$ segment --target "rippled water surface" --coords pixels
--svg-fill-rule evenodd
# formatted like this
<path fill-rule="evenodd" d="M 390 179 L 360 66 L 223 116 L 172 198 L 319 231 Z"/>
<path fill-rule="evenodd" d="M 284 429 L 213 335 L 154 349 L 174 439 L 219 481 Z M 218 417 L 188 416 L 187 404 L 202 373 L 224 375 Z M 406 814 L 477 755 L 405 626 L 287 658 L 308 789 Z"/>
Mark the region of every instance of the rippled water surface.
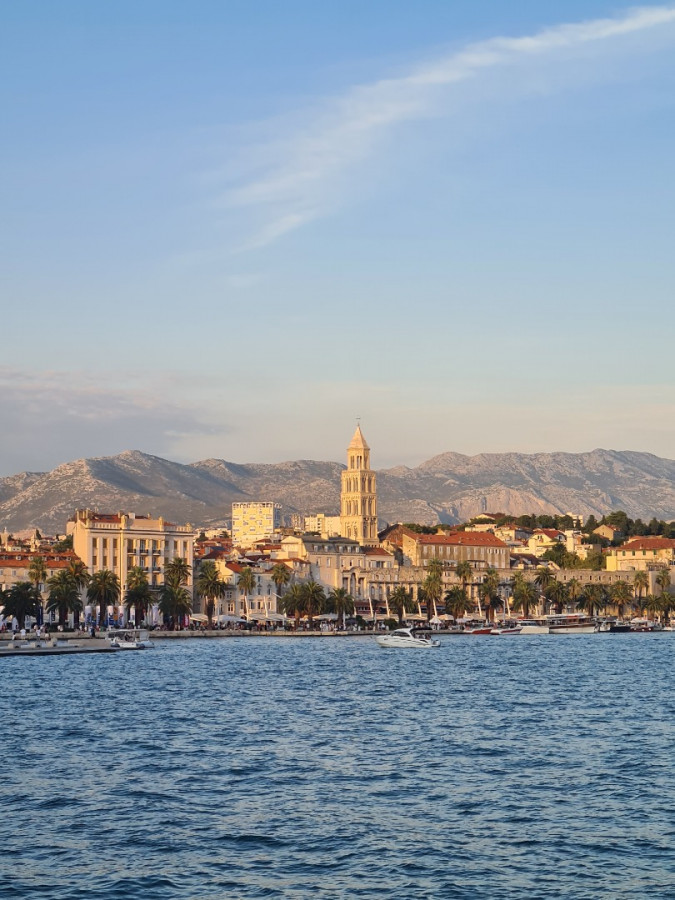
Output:
<path fill-rule="evenodd" d="M 94 656 L 0 660 L 2 727 L 2 777 L 0 781 L 1 897 L 55 898 L 401 898 L 675 898 L 674 675 L 675 634 L 444 638 L 440 650 L 381 650 L 368 638 L 164 640 L 152 651 Z"/>

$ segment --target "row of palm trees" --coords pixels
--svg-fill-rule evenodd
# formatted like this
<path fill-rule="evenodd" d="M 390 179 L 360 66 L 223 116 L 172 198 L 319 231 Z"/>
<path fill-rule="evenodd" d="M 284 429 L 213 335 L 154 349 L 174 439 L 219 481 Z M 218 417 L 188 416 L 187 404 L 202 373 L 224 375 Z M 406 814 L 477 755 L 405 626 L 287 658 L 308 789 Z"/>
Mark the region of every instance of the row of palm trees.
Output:
<path fill-rule="evenodd" d="M 16 618 L 20 628 L 24 628 L 27 617 L 33 618 L 42 625 L 43 600 L 39 585 L 44 583 L 48 589 L 45 611 L 58 616 L 59 625 L 64 626 L 72 613 L 76 626 L 83 611 L 82 592 L 86 588 L 86 599 L 98 613 L 98 624 L 101 629 L 107 627 L 107 609 L 120 606 L 121 588 L 118 576 L 110 570 L 104 569 L 90 575 L 81 561 L 74 560 L 49 578 L 42 557 L 36 557 L 31 560 L 27 581 L 19 582 L 0 594 L 0 603 L 4 608 L 5 619 Z M 140 566 L 129 569 L 124 605 L 129 613 L 133 607 L 137 623 L 143 621 L 150 606 L 156 601 L 161 613 L 170 624 L 175 624 L 191 612 L 191 596 L 186 586 L 191 573 L 187 560 L 176 558 L 165 566 L 164 583 L 155 594 L 149 584 L 146 572 Z"/>

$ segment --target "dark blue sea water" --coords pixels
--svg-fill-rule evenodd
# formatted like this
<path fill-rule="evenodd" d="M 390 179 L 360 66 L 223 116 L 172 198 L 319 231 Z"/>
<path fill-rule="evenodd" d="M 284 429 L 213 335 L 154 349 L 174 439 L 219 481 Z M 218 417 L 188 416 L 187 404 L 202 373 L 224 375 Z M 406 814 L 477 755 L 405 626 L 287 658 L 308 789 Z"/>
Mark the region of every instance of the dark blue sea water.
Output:
<path fill-rule="evenodd" d="M 440 650 L 381 650 L 366 638 L 308 639 L 253 638 L 165 641 L 152 651 L 95 656 L 1 660 L 0 897 L 75 898 L 384 898 L 675 898 L 675 714 L 674 634 L 618 635 L 444 638 Z"/>

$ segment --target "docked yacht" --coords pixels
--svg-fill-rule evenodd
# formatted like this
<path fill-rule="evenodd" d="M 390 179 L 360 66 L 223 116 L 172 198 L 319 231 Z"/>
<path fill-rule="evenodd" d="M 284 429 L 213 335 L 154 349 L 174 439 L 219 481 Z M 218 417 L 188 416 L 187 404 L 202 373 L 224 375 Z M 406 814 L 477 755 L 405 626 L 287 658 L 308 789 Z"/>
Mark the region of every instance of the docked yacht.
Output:
<path fill-rule="evenodd" d="M 399 628 L 391 632 L 376 636 L 375 640 L 380 647 L 390 648 L 416 647 L 420 648 L 439 647 L 440 641 L 433 639 L 428 632 L 420 632 L 414 633 L 411 628 Z"/>
<path fill-rule="evenodd" d="M 598 631 L 598 626 L 595 620 L 584 614 L 561 614 L 559 615 L 552 615 L 547 617 L 548 625 L 550 634 L 583 634 L 594 633 Z"/>

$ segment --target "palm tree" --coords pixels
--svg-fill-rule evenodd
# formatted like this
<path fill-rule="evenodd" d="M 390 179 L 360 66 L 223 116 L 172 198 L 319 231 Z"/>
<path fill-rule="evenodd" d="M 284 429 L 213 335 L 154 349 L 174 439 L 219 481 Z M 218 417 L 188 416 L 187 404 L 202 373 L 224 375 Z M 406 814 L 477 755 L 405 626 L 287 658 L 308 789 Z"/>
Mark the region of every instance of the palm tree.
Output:
<path fill-rule="evenodd" d="M 295 620 L 295 629 L 297 632 L 299 625 L 299 620 L 305 609 L 305 594 L 300 584 L 293 584 L 284 594 L 279 602 L 279 609 L 288 616 L 293 616 Z"/>
<path fill-rule="evenodd" d="M 600 584 L 589 584 L 585 586 L 584 591 L 577 604 L 577 609 L 586 611 L 592 616 L 597 614 L 606 606 L 608 598 L 607 591 L 604 585 Z"/>
<path fill-rule="evenodd" d="M 132 606 L 135 610 L 135 620 L 138 625 L 145 619 L 148 609 L 152 602 L 152 592 L 149 585 L 147 574 L 144 568 L 140 566 L 135 566 L 130 568 L 127 574 L 127 589 L 124 604 L 126 608 L 128 617 Z"/>
<path fill-rule="evenodd" d="M 42 613 L 42 597 L 40 585 L 46 583 L 48 575 L 44 558 L 38 555 L 31 559 L 28 571 L 28 579 L 34 586 L 39 599 L 38 620 L 38 625 L 42 625 L 43 616 Z"/>
<path fill-rule="evenodd" d="M 344 587 L 332 589 L 328 596 L 326 607 L 328 611 L 336 614 L 342 618 L 343 631 L 346 627 L 346 616 L 354 613 L 355 607 L 354 600 Z"/>
<path fill-rule="evenodd" d="M 467 589 L 468 585 L 473 581 L 473 569 L 468 561 L 457 562 L 454 568 L 457 578 L 461 581 L 462 587 L 465 597 L 470 598 Z M 480 605 L 479 606 L 479 615 L 481 614 Z"/>
<path fill-rule="evenodd" d="M 275 585 L 277 596 L 281 597 L 283 590 L 292 578 L 292 574 L 288 567 L 283 563 L 278 563 L 271 569 L 271 578 Z"/>
<path fill-rule="evenodd" d="M 522 611 L 525 618 L 530 618 L 530 607 L 535 605 L 537 601 L 538 595 L 537 589 L 533 583 L 525 579 L 523 573 L 517 572 L 513 579 L 512 598 L 512 607 L 514 611 Z"/>
<path fill-rule="evenodd" d="M 633 579 L 633 590 L 636 601 L 636 605 L 641 612 L 642 610 L 642 594 L 649 589 L 649 577 L 647 572 L 643 570 L 640 570 L 635 572 Z"/>
<path fill-rule="evenodd" d="M 30 581 L 16 583 L 5 593 L 4 602 L 4 614 L 6 618 L 16 618 L 22 630 L 25 626 L 25 620 L 27 616 L 37 618 L 40 599 L 35 587 Z"/>
<path fill-rule="evenodd" d="M 478 589 L 479 597 L 483 599 L 488 620 L 493 620 L 495 611 L 501 605 L 501 599 L 499 595 L 499 577 L 497 572 L 494 568 L 490 567 L 486 571 L 483 580 Z"/>
<path fill-rule="evenodd" d="M 173 584 L 177 586 L 183 586 L 187 585 L 191 572 L 190 567 L 186 559 L 179 557 L 175 557 L 164 567 L 164 582 Z"/>
<path fill-rule="evenodd" d="M 83 604 L 77 584 L 68 569 L 58 571 L 48 579 L 49 594 L 46 607 L 48 612 L 58 614 L 60 627 L 66 626 L 68 616 L 71 612 L 79 614 L 82 610 Z"/>
<path fill-rule="evenodd" d="M 245 615 L 248 619 L 249 612 L 248 605 L 248 596 L 254 589 L 256 584 L 255 575 L 250 567 L 244 567 L 239 575 L 237 583 L 238 588 L 244 593 L 244 609 Z"/>
<path fill-rule="evenodd" d="M 79 595 L 82 596 L 84 588 L 88 585 L 91 577 L 83 561 L 79 559 L 70 559 L 67 570 L 74 581 L 78 590 Z M 79 625 L 79 618 L 80 610 L 74 610 L 74 623 L 76 627 Z"/>
<path fill-rule="evenodd" d="M 445 611 L 447 615 L 451 615 L 456 619 L 461 618 L 465 613 L 467 605 L 467 599 L 464 589 L 459 585 L 455 585 L 445 592 Z"/>
<path fill-rule="evenodd" d="M 570 601 L 574 608 L 583 592 L 583 584 L 577 579 L 572 577 L 567 584 L 567 594 Z"/>
<path fill-rule="evenodd" d="M 416 607 L 416 604 L 413 598 L 412 592 L 405 589 L 402 585 L 398 585 L 391 593 L 388 600 L 390 610 L 396 614 L 399 626 L 402 625 L 405 613 L 413 613 Z"/>
<path fill-rule="evenodd" d="M 427 566 L 427 575 L 422 586 L 426 600 L 427 612 L 427 620 L 431 620 L 432 608 L 435 617 L 438 613 L 437 604 L 441 597 L 443 584 L 443 564 L 441 560 L 435 558 L 430 560 Z"/>
<path fill-rule="evenodd" d="M 107 607 L 116 605 L 120 598 L 120 586 L 118 576 L 109 569 L 103 569 L 93 574 L 91 578 L 87 590 L 87 598 L 93 606 L 99 605 L 99 626 L 102 630 L 106 627 Z"/>
<path fill-rule="evenodd" d="M 204 598 L 204 607 L 210 629 L 212 626 L 216 600 L 223 597 L 227 590 L 227 586 L 220 576 L 215 563 L 211 560 L 205 560 L 200 563 L 197 577 L 195 585 L 198 595 Z"/>
<path fill-rule="evenodd" d="M 552 604 L 556 613 L 561 614 L 569 596 L 568 587 L 563 583 L 553 578 L 544 591 L 547 601 Z"/>
<path fill-rule="evenodd" d="M 308 617 L 310 630 L 312 627 L 313 621 L 313 617 L 321 613 L 325 607 L 326 603 L 326 598 L 323 587 L 317 581 L 311 580 L 302 585 L 303 592 L 305 596 L 305 613 Z"/>
<path fill-rule="evenodd" d="M 664 611 L 663 597 L 652 594 L 648 594 L 644 599 L 643 610 L 654 615 L 658 615 Z"/>
<path fill-rule="evenodd" d="M 161 613 L 170 623 L 174 631 L 180 619 L 189 615 L 192 610 L 191 597 L 190 593 L 183 585 L 175 583 L 173 579 L 161 586 L 159 593 L 159 601 L 158 606 Z"/>
<path fill-rule="evenodd" d="M 612 603 L 616 605 L 618 617 L 623 618 L 625 613 L 625 607 L 631 602 L 633 595 L 631 585 L 625 581 L 621 580 L 612 584 L 609 589 L 609 596 Z"/>
<path fill-rule="evenodd" d="M 667 568 L 662 568 L 655 577 L 655 584 L 659 587 L 662 597 L 666 594 L 671 584 L 671 575 Z"/>

